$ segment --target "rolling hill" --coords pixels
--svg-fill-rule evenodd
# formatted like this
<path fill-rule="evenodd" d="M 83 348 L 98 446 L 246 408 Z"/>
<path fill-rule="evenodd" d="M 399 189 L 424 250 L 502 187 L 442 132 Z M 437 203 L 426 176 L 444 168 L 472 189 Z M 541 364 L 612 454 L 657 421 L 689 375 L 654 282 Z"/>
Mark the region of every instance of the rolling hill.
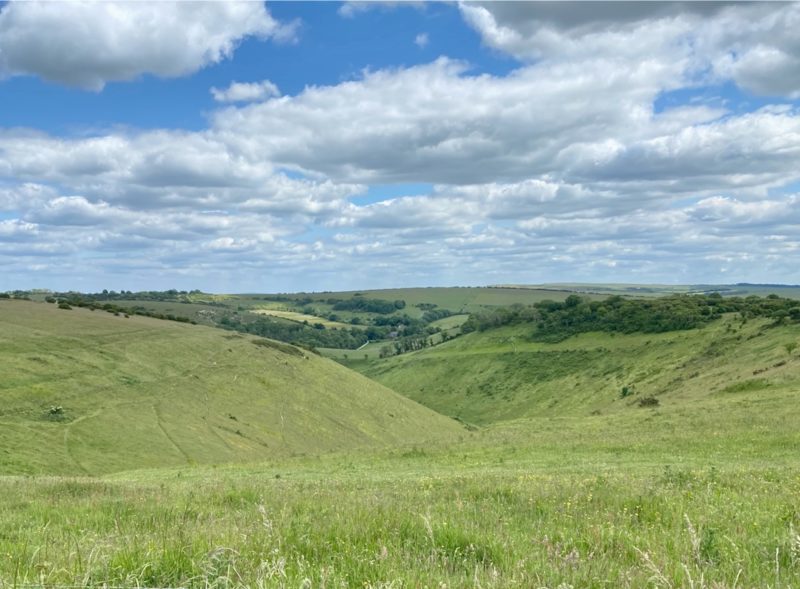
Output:
<path fill-rule="evenodd" d="M 532 340 L 533 324 L 522 323 L 472 333 L 432 348 L 372 362 L 352 365 L 371 378 L 439 412 L 479 425 L 525 417 L 574 416 L 632 410 L 644 398 L 653 398 L 661 405 L 716 405 L 735 400 L 768 398 L 773 402 L 795 403 L 800 389 L 800 354 L 794 348 L 800 340 L 800 330 L 795 323 L 772 328 L 770 319 L 751 319 L 743 323 L 738 315 L 728 314 L 700 328 L 662 333 L 581 333 L 553 343 Z"/>
<path fill-rule="evenodd" d="M 459 425 L 337 364 L 287 344 L 208 328 L 143 317 L 117 315 L 85 309 L 64 310 L 50 304 L 0 299 L 0 473 L 97 474 L 139 468 L 193 464 L 254 461 L 290 455 L 419 442 L 426 438 L 446 437 L 461 430 Z"/>

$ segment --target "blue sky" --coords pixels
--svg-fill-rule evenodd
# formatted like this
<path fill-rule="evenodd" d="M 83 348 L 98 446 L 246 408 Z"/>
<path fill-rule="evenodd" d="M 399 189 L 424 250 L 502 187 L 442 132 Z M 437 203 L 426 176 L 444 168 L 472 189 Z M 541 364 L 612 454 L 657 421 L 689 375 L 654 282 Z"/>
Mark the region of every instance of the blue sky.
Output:
<path fill-rule="evenodd" d="M 798 4 L 552 3 L 171 3 L 9 2 L 0 8 L 0 290 L 41 287 L 62 290 L 194 288 L 217 292 L 360 289 L 412 285 L 578 282 L 800 282 L 800 57 Z"/>

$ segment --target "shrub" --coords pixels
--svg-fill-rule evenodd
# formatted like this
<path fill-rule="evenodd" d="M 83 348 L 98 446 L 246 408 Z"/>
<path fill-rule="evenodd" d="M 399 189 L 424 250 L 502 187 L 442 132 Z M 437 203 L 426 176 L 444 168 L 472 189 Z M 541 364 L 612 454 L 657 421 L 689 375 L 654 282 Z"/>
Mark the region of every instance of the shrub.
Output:
<path fill-rule="evenodd" d="M 640 399 L 638 403 L 640 407 L 654 407 L 660 404 L 659 400 L 653 396 L 649 396 Z"/>

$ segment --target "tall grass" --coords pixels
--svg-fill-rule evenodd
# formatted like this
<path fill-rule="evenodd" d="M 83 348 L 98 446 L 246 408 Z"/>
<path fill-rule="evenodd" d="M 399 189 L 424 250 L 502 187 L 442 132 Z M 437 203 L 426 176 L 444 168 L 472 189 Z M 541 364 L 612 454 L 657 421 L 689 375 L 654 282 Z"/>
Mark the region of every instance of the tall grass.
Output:
<path fill-rule="evenodd" d="M 612 464 L 610 453 L 594 452 L 592 462 L 579 462 L 570 467 L 544 467 L 532 453 L 496 447 L 493 451 L 470 445 L 448 449 L 334 457 L 249 467 L 135 473 L 106 480 L 70 478 L 0 478 L 0 586 L 299 587 L 797 587 L 800 583 L 800 469 L 795 466 L 776 468 L 729 460 L 710 466 Z"/>

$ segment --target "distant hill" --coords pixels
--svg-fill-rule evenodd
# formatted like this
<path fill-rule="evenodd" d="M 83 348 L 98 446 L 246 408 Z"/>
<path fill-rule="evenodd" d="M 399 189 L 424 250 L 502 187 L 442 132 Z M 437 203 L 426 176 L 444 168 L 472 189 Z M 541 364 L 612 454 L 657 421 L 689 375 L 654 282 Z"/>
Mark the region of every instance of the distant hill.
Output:
<path fill-rule="evenodd" d="M 777 294 L 783 297 L 800 299 L 800 285 L 776 284 L 759 284 L 742 282 L 734 284 L 701 284 L 679 285 L 623 283 L 556 283 L 533 285 L 498 285 L 497 288 L 542 291 L 552 291 L 557 293 L 570 292 L 599 295 L 621 295 L 642 297 L 647 296 L 660 296 L 672 294 L 704 294 L 717 292 L 725 296 L 766 296 L 770 294 Z"/>
<path fill-rule="evenodd" d="M 796 404 L 800 386 L 800 325 L 791 323 L 775 326 L 775 320 L 762 317 L 744 319 L 737 313 L 728 313 L 698 328 L 658 333 L 589 332 L 569 335 L 554 343 L 537 339 L 541 324 L 523 322 L 477 331 L 432 348 L 360 365 L 359 369 L 372 378 L 440 412 L 480 425 L 524 417 L 579 415 L 637 410 L 642 400 L 652 398 L 660 405 L 690 404 L 700 400 L 721 404 L 764 397 L 786 397 L 786 402 Z"/>
<path fill-rule="evenodd" d="M 191 464 L 253 461 L 288 455 L 421 442 L 428 438 L 444 438 L 464 430 L 455 422 L 437 414 L 333 362 L 287 344 L 209 328 L 144 317 L 128 317 L 84 309 L 59 309 L 56 305 L 15 300 L 0 300 L 0 474 L 42 473 L 65 474 L 96 474 L 138 468 Z"/>

